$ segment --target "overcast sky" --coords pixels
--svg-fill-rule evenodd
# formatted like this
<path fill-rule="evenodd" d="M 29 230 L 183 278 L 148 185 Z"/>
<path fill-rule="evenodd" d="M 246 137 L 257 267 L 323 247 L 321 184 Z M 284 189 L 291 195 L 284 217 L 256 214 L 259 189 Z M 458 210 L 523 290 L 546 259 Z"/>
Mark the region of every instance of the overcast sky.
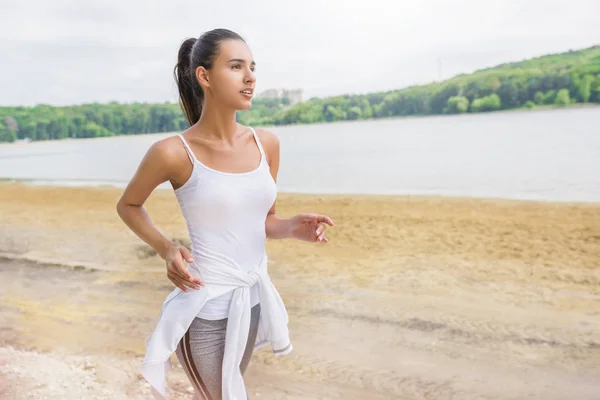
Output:
<path fill-rule="evenodd" d="M 204 31 L 219 27 L 232 29 L 244 36 L 253 51 L 257 65 L 257 91 L 274 87 L 303 88 L 306 97 L 388 90 L 438 80 L 440 59 L 442 78 L 509 61 L 600 44 L 600 0 L 421 0 L 298 0 L 215 0 L 211 1 L 149 0 L 0 0 L 0 105 L 31 105 L 39 103 L 62 105 L 86 102 L 160 102 L 177 100 L 172 72 L 180 42 L 187 37 L 197 37 Z"/>

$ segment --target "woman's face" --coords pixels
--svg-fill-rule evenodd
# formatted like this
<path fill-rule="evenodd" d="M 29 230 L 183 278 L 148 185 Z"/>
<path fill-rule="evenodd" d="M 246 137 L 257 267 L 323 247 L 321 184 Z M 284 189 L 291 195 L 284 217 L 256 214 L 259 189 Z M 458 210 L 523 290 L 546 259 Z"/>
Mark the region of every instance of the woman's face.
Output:
<path fill-rule="evenodd" d="M 211 69 L 205 71 L 206 82 L 200 80 L 204 87 L 205 97 L 211 96 L 217 103 L 236 110 L 246 110 L 251 108 L 256 79 L 254 74 L 255 70 L 255 64 L 252 53 L 246 43 L 240 40 L 227 40 L 221 43 L 219 51 L 214 61 Z"/>

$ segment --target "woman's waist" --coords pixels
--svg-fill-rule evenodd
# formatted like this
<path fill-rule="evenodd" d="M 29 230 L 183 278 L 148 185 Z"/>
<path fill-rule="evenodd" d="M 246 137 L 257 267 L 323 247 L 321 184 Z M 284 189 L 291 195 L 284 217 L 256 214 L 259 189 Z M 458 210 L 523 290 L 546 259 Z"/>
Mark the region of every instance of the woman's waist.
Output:
<path fill-rule="evenodd" d="M 235 262 L 242 263 L 246 260 L 258 257 L 265 252 L 266 246 L 266 234 L 248 235 L 244 235 L 233 232 L 223 233 L 219 235 L 211 234 L 205 231 L 199 231 L 190 230 L 191 248 L 193 255 L 208 259 L 225 260 L 231 259 Z"/>
<path fill-rule="evenodd" d="M 191 265 L 200 270 L 219 268 L 230 268 L 242 271 L 249 271 L 259 266 L 263 261 L 266 255 L 266 250 L 265 248 L 244 252 L 236 252 L 231 254 L 227 254 L 214 252 L 207 252 L 202 249 L 193 248 L 191 251 L 191 255 L 194 261 Z"/>
<path fill-rule="evenodd" d="M 258 286 L 271 282 L 267 272 L 267 257 L 264 253 L 262 259 L 251 263 L 237 263 L 230 260 L 216 260 L 198 255 L 193 255 L 194 259 L 193 263 L 189 264 L 188 271 L 202 281 L 206 290 L 212 295 L 210 297 L 219 296 L 230 291 L 229 297 L 233 295 L 232 291 L 242 288 L 248 288 L 251 290 L 258 290 Z"/>
<path fill-rule="evenodd" d="M 227 255 L 206 253 L 201 250 L 193 250 L 191 254 L 194 261 L 188 266 L 191 272 L 209 283 L 227 281 L 233 281 L 241 279 L 246 280 L 246 275 L 254 271 L 257 272 L 266 266 L 267 255 L 263 248 L 263 251 L 250 254 L 238 255 Z"/>

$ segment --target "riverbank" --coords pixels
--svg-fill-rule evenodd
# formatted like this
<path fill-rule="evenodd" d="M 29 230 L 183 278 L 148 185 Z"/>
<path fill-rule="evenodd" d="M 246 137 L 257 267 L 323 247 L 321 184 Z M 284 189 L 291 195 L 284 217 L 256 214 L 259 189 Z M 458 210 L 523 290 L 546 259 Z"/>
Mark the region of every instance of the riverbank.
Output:
<path fill-rule="evenodd" d="M 489 111 L 443 114 L 416 114 L 374 118 L 363 118 L 356 120 L 348 120 L 324 121 L 309 123 L 301 123 L 274 125 L 272 124 L 262 124 L 252 125 L 256 128 L 275 129 L 289 127 L 297 127 L 317 125 L 326 125 L 376 121 L 386 121 L 429 118 L 444 118 L 463 115 L 464 116 L 485 116 L 491 114 L 505 114 L 509 115 L 513 113 L 555 111 L 586 109 L 595 109 L 600 108 L 600 103 L 574 103 L 567 105 L 557 105 L 553 104 L 545 105 L 536 105 L 531 108 L 524 106 L 518 108 L 504 109 Z M 129 134 L 117 134 L 110 136 L 75 138 L 66 138 L 42 140 L 25 140 L 21 139 L 14 142 L 0 142 L 0 146 L 24 146 L 36 143 L 43 143 L 59 141 L 64 142 L 106 139 L 121 136 L 129 136 L 140 135 L 140 133 L 131 133 Z M 166 135 L 175 134 L 178 132 L 150 132 L 143 135 Z M 12 177 L 0 176 L 0 181 L 12 181 Z M 27 181 L 19 179 L 18 181 Z"/>

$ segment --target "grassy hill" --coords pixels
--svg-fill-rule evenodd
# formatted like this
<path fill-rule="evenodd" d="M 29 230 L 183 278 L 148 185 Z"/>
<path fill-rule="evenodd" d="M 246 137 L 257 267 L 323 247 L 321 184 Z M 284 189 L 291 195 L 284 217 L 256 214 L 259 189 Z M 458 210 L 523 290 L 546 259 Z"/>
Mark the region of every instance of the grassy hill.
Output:
<path fill-rule="evenodd" d="M 437 82 L 384 92 L 311 99 L 290 107 L 287 99 L 255 99 L 251 110 L 238 113 L 240 123 L 256 126 L 327 122 L 413 115 L 468 113 L 521 108 L 531 108 L 550 105 L 565 106 L 576 103 L 600 103 L 600 45 L 589 48 L 557 54 L 552 54 L 521 61 L 507 63 L 479 70 L 471 74 L 462 74 L 442 82 Z M 55 107 L 44 105 L 33 107 L 0 107 L 0 141 L 9 142 L 17 139 L 46 140 L 66 138 L 75 138 L 176 131 L 186 129 L 188 125 L 177 104 L 168 103 L 160 104 L 137 103 L 133 104 L 110 103 L 106 104 L 89 104 L 65 107 Z"/>
<path fill-rule="evenodd" d="M 489 68 L 482 69 L 470 74 L 461 74 L 445 81 L 410 87 L 398 90 L 360 95 L 339 96 L 323 99 L 314 99 L 287 109 L 273 112 L 260 112 L 269 110 L 252 110 L 242 114 L 242 119 L 249 124 L 287 124 L 388 117 L 408 115 L 423 115 L 477 112 L 549 105 L 563 106 L 576 103 L 600 102 L 600 45 L 585 49 L 544 56 L 522 61 L 503 64 Z"/>

